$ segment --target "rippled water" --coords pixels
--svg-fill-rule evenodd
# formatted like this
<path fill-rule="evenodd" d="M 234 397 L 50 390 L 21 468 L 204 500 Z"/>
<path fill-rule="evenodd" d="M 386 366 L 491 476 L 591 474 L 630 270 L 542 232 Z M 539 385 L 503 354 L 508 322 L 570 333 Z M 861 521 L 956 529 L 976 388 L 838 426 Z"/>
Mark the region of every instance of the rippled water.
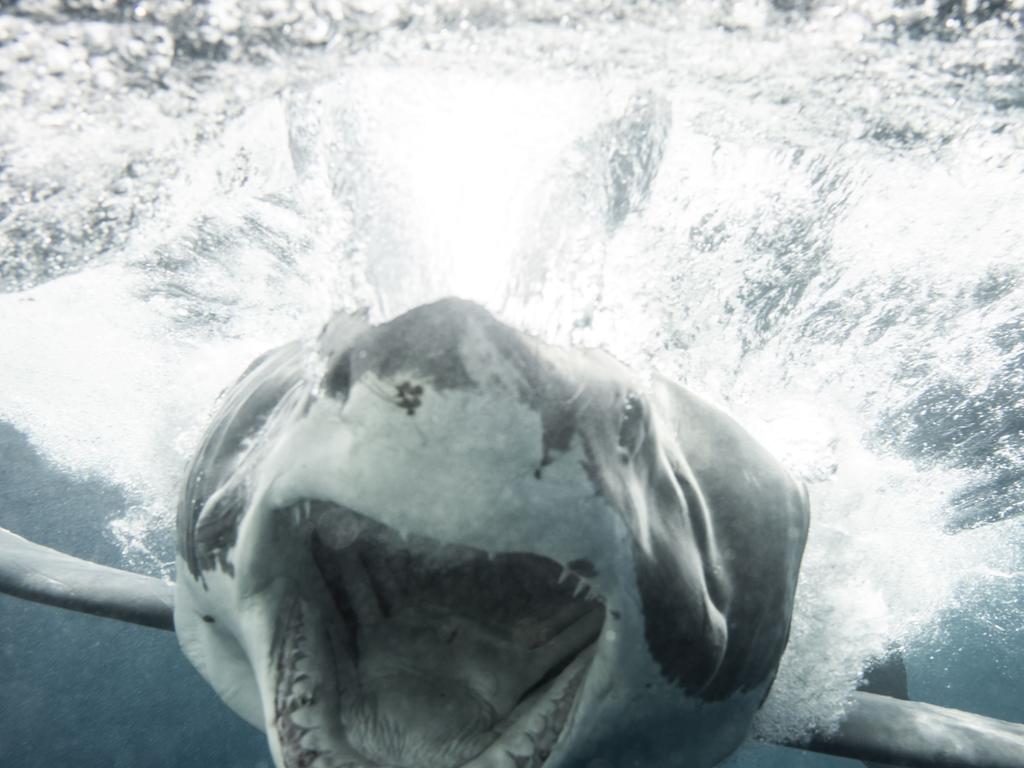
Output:
<path fill-rule="evenodd" d="M 171 516 L 180 473 L 218 394 L 261 349 L 316 327 L 332 309 L 346 308 L 381 320 L 439 295 L 460 294 L 555 342 L 603 346 L 640 370 L 660 369 L 728 406 L 811 485 L 814 517 L 790 649 L 758 727 L 766 734 L 797 732 L 814 719 L 833 717 L 871 656 L 897 645 L 909 656 L 912 695 L 1021 721 L 1024 625 L 1024 318 L 1024 5 L 1019 0 L 958 3 L 657 2 L 82 2 L 5 4 L 0 31 L 0 416 L 63 474 L 114 488 L 123 496 L 104 517 L 127 564 L 162 573 L 171 561 Z M 735 758 L 736 765 L 768 765 L 775 757 L 754 749 Z"/>

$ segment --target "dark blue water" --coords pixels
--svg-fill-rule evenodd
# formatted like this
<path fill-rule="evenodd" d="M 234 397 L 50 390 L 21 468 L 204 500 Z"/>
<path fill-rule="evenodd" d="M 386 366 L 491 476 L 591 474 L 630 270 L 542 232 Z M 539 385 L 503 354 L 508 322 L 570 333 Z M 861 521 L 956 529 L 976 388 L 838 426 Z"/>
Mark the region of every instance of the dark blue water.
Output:
<path fill-rule="evenodd" d="M 137 768 L 141 766 L 220 766 L 236 768 L 271 765 L 263 735 L 230 713 L 184 658 L 173 634 L 67 612 L 2 596 L 0 602 L 0 760 L 3 765 L 35 768 L 70 764 L 87 768 Z M 0 507 L 4 526 L 38 542 L 95 562 L 124 567 L 121 551 L 105 534 L 107 520 L 127 503 L 123 494 L 105 484 L 71 478 L 49 465 L 31 448 L 24 436 L 8 425 L 0 425 Z"/>

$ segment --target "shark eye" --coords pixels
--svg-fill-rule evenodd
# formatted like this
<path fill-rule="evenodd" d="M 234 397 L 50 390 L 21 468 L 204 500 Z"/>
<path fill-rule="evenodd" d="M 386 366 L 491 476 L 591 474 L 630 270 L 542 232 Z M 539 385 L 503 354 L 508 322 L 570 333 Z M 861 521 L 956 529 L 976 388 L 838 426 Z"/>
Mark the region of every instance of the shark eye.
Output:
<path fill-rule="evenodd" d="M 638 394 L 631 393 L 627 398 L 623 407 L 618 439 L 618 445 L 621 459 L 624 463 L 629 461 L 638 451 L 646 435 L 644 402 Z"/>

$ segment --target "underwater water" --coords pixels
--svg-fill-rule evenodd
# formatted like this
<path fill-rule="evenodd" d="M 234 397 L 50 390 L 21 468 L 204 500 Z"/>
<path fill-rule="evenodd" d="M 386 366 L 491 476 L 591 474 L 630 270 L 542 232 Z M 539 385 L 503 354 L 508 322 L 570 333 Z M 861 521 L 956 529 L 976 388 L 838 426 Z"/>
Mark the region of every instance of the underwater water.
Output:
<path fill-rule="evenodd" d="M 177 486 L 219 394 L 263 349 L 315 330 L 338 308 L 383 320 L 430 299 L 453 294 L 481 302 L 503 319 L 555 343 L 603 347 L 640 371 L 661 370 L 727 407 L 810 485 L 813 515 L 789 647 L 755 730 L 766 735 L 796 735 L 835 718 L 872 659 L 894 647 L 905 655 L 912 698 L 1024 722 L 1024 170 L 1024 4 L 1021 0 L 708 2 L 264 0 L 260 2 L 5 2 L 0 28 L 0 525 L 71 554 L 171 578 Z M 0 598 L 0 760 L 3 766 L 271 766 L 264 738 L 228 711 L 183 659 L 171 635 L 4 599 Z M 856 764 L 751 742 L 727 762 L 734 768 Z"/>

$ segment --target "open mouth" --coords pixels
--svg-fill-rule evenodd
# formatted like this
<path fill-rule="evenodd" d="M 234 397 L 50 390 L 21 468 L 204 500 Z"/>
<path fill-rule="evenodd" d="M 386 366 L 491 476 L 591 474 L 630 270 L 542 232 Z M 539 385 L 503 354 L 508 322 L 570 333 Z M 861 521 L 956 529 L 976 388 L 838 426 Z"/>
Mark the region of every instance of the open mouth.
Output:
<path fill-rule="evenodd" d="M 307 538 L 316 570 L 307 588 L 297 589 L 280 610 L 272 654 L 275 724 L 283 761 L 287 768 L 456 768 L 507 768 L 544 765 L 566 727 L 592 659 L 606 614 L 602 599 L 592 593 L 583 575 L 550 559 L 531 553 L 493 553 L 416 536 L 407 536 L 351 510 L 325 501 L 303 501 L 283 511 L 287 524 Z"/>

